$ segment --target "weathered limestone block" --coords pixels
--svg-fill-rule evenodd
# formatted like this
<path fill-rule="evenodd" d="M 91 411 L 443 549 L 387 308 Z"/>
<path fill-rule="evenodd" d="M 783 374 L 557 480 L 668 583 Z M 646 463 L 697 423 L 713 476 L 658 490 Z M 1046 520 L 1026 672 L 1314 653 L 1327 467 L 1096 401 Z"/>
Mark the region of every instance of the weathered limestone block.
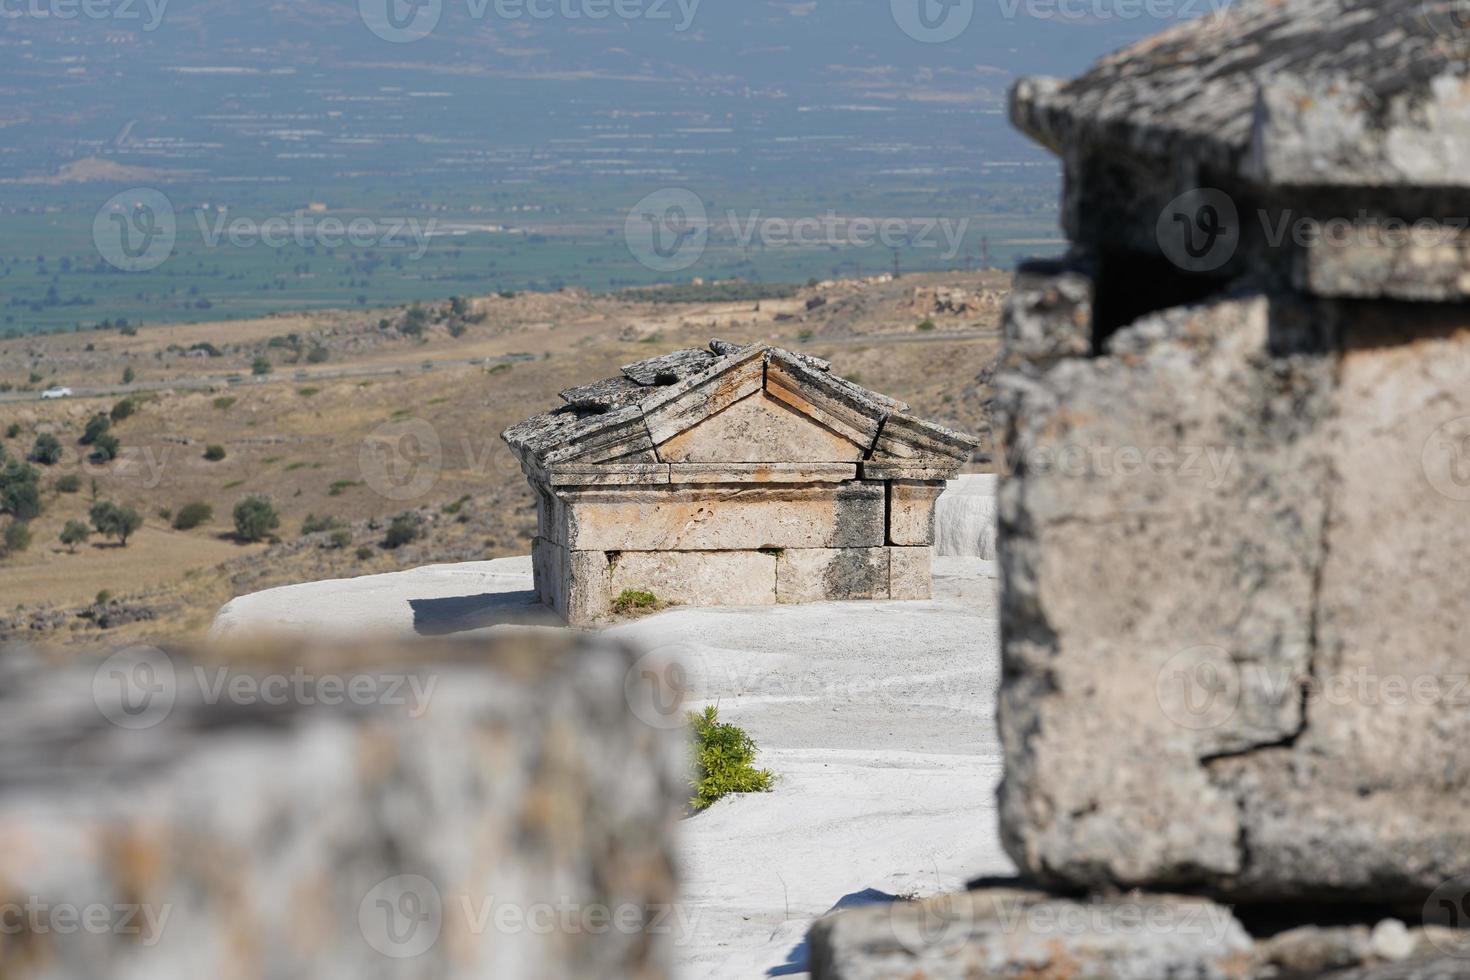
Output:
<path fill-rule="evenodd" d="M 764 351 L 755 349 L 715 360 L 707 370 L 666 389 L 643 404 L 643 411 L 654 445 L 661 445 L 686 430 L 692 422 L 698 421 L 760 391 L 764 384 Z"/>
<path fill-rule="evenodd" d="M 863 458 L 865 447 L 841 434 L 803 419 L 801 415 L 776 399 L 762 393 L 748 397 L 693 427 L 680 433 L 657 447 L 661 458 L 677 463 L 767 463 L 775 461 L 820 461 L 855 462 Z"/>
<path fill-rule="evenodd" d="M 602 551 L 573 551 L 563 546 L 538 538 L 533 553 L 534 579 L 540 599 L 574 626 L 588 625 L 606 617 L 615 594 L 611 587 L 610 565 L 607 553 Z"/>
<path fill-rule="evenodd" d="M 1330 483 L 1327 437 L 1334 365 L 1330 356 L 1307 352 L 1324 331 L 1323 311 L 1311 305 L 1256 295 L 1160 314 L 1114 337 L 1114 357 L 1061 362 L 1041 375 L 1001 376 L 1000 412 L 1013 477 L 1003 482 L 999 499 L 1006 682 L 998 708 L 1008 767 L 1001 793 L 1002 837 L 1013 860 L 1038 879 L 1093 886 L 1224 884 L 1244 871 L 1240 817 L 1234 794 L 1213 780 L 1204 760 L 1288 742 L 1303 731 L 1300 685 L 1311 669 L 1313 608 Z"/>
<path fill-rule="evenodd" d="M 1444 880 L 1470 873 L 1470 824 L 1461 805 L 1470 795 L 1470 669 L 1465 654 L 1465 597 L 1452 572 L 1470 552 L 1470 310 L 1454 307 L 1423 307 L 1409 322 L 1401 305 L 1354 304 L 1343 320 L 1343 343 L 1330 429 L 1331 483 L 1319 587 L 1313 604 L 1317 642 L 1300 737 L 1287 749 L 1220 763 L 1213 768 L 1238 797 L 1252 860 L 1237 888 L 1264 894 L 1322 891 L 1422 902 Z"/>
<path fill-rule="evenodd" d="M 682 605 L 720 605 L 749 606 L 770 605 L 776 603 L 777 561 L 775 554 L 754 551 L 705 552 L 684 551 L 680 552 L 619 552 L 612 557 L 610 594 L 614 598 L 627 590 L 650 592 L 662 601 Z"/>
<path fill-rule="evenodd" d="M 889 593 L 891 598 L 897 600 L 927 600 L 933 597 L 932 547 L 892 547 L 888 549 L 890 565 Z"/>
<path fill-rule="evenodd" d="M 625 683 L 637 653 L 605 641 L 542 632 L 460 643 L 360 644 L 351 649 L 230 647 L 191 661 L 147 647 L 62 670 L 3 664 L 0 691 L 0 832 L 0 905 L 6 912 L 0 955 L 6 980 L 120 977 L 226 977 L 254 980 L 445 978 L 670 977 L 678 937 L 672 840 L 687 793 L 683 739 L 639 720 L 644 692 Z M 547 913 L 571 907 L 573 928 L 542 929 Z M 597 930 L 574 927 L 586 914 L 624 925 Z"/>
<path fill-rule="evenodd" d="M 886 492 L 882 483 L 857 482 L 827 487 L 811 486 L 608 491 L 594 489 L 567 494 L 568 542 L 573 550 L 632 551 L 659 550 L 757 550 L 765 548 L 824 548 L 879 547 L 885 543 Z"/>
<path fill-rule="evenodd" d="M 817 549 L 783 549 L 777 556 L 776 591 L 778 602 L 795 603 L 834 600 L 882 599 L 889 597 L 889 551 L 885 547 L 869 548 Z"/>
<path fill-rule="evenodd" d="M 858 464 L 852 463 L 804 463 L 779 462 L 775 463 L 676 463 L 671 466 L 671 483 L 680 484 L 754 483 L 763 484 L 845 483 L 857 479 Z"/>
<path fill-rule="evenodd" d="M 1064 977 L 1074 980 L 1244 980 L 1252 976 L 1252 941 L 1228 909 L 1200 899 L 1162 895 L 1128 896 L 1107 900 L 1072 900 L 1023 889 L 992 888 L 920 901 L 870 906 L 838 913 L 818 921 L 810 935 L 813 980 L 889 980 L 912 977 L 927 980 Z"/>
<path fill-rule="evenodd" d="M 888 509 L 889 543 L 898 546 L 931 546 L 935 540 L 935 504 L 947 485 L 941 481 L 894 480 L 889 483 Z"/>

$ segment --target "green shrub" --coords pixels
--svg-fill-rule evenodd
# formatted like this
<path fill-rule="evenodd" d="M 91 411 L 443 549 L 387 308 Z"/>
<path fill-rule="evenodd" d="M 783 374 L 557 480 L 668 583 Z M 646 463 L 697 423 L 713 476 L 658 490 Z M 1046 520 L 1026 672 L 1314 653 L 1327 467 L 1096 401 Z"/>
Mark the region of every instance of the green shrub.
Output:
<path fill-rule="evenodd" d="M 931 332 L 935 330 L 936 326 L 933 320 L 929 318 L 927 318 L 919 323 L 916 328 L 919 332 Z"/>
<path fill-rule="evenodd" d="M 20 424 L 13 422 L 6 427 L 5 434 L 6 438 L 14 439 L 20 435 L 22 430 Z"/>
<path fill-rule="evenodd" d="M 110 591 L 105 589 L 99 591 L 96 595 L 94 601 L 97 606 L 106 606 L 112 599 L 112 595 Z"/>
<path fill-rule="evenodd" d="M 122 374 L 121 383 L 125 385 L 132 384 L 134 381 L 136 376 L 133 367 L 127 367 Z"/>
<path fill-rule="evenodd" d="M 320 392 L 320 388 L 308 386 L 298 389 L 298 395 L 304 398 L 308 398 L 312 397 Z"/>
<path fill-rule="evenodd" d="M 236 398 L 229 396 L 221 396 L 213 399 L 213 407 L 218 410 L 225 411 L 232 407 L 236 402 Z"/>
<path fill-rule="evenodd" d="M 327 361 L 330 355 L 328 349 L 319 345 L 311 347 L 306 356 L 307 362 L 311 364 L 319 364 Z"/>
<path fill-rule="evenodd" d="M 252 374 L 256 376 L 264 376 L 272 373 L 273 367 L 270 361 L 263 357 L 257 357 L 252 364 Z"/>
<path fill-rule="evenodd" d="M 91 530 L 84 522 L 72 519 L 67 521 L 59 536 L 60 542 L 68 547 L 70 552 L 75 553 L 76 545 L 83 544 L 90 538 Z"/>
<path fill-rule="evenodd" d="M 212 506 L 204 502 L 196 501 L 184 505 L 175 516 L 172 523 L 174 529 L 182 531 L 190 530 L 213 520 Z"/>
<path fill-rule="evenodd" d="M 247 542 L 259 542 L 280 526 L 280 519 L 269 499 L 262 496 L 249 496 L 239 501 L 234 508 L 233 517 L 237 534 L 240 539 Z"/>
<path fill-rule="evenodd" d="M 303 520 L 301 534 L 308 535 L 335 530 L 343 526 L 342 520 L 332 516 L 318 516 L 309 512 Z"/>
<path fill-rule="evenodd" d="M 358 481 L 344 480 L 333 481 L 328 490 L 328 495 L 332 497 L 340 496 L 347 490 L 359 485 Z"/>
<path fill-rule="evenodd" d="M 14 554 L 24 551 L 31 545 L 32 536 L 28 523 L 20 521 L 12 521 L 5 530 L 3 541 L 3 549 L 6 554 Z"/>
<path fill-rule="evenodd" d="M 452 516 L 459 514 L 465 504 L 472 500 L 471 495 L 466 495 L 453 502 L 445 505 L 441 509 L 444 514 Z"/>
<path fill-rule="evenodd" d="M 38 435 L 29 456 L 31 461 L 44 465 L 53 465 L 61 460 L 62 452 L 62 446 L 56 436 L 50 433 L 43 433 Z"/>
<path fill-rule="evenodd" d="M 39 472 L 34 468 L 11 458 L 0 470 L 0 513 L 7 513 L 19 521 L 29 521 L 40 515 L 42 508 L 39 487 Z"/>
<path fill-rule="evenodd" d="M 110 501 L 99 501 L 89 509 L 89 518 L 97 532 L 107 537 L 116 537 L 122 547 L 126 547 L 128 538 L 142 526 L 143 521 L 137 511 L 129 507 L 122 507 Z"/>
<path fill-rule="evenodd" d="M 96 437 L 93 446 L 93 452 L 91 457 L 93 461 L 105 463 L 116 458 L 120 451 L 120 441 L 109 432 L 103 432 Z"/>
<path fill-rule="evenodd" d="M 74 494 L 80 492 L 80 477 L 74 473 L 69 473 L 58 477 L 54 484 L 54 488 L 58 493 L 69 494 Z"/>
<path fill-rule="evenodd" d="M 225 459 L 227 455 L 225 448 L 221 445 L 217 444 L 208 444 L 204 452 L 203 458 L 208 461 L 215 462 L 220 461 Z"/>
<path fill-rule="evenodd" d="M 418 514 L 413 512 L 406 512 L 394 517 L 385 535 L 383 547 L 389 550 L 393 550 L 418 540 L 423 534 L 424 519 Z"/>
<path fill-rule="evenodd" d="M 614 601 L 612 607 L 614 612 L 621 615 L 634 611 L 658 608 L 659 601 L 653 593 L 645 591 L 633 590 L 625 590 Z"/>
<path fill-rule="evenodd" d="M 355 557 L 360 561 L 364 561 L 373 557 L 374 553 L 373 548 L 366 546 L 360 546 L 355 553 Z"/>
<path fill-rule="evenodd" d="M 110 420 L 115 423 L 120 422 L 134 414 L 136 410 L 136 400 L 129 398 L 121 400 L 114 404 L 110 412 Z"/>
<path fill-rule="evenodd" d="M 772 772 L 754 767 L 757 750 L 754 740 L 738 726 L 719 722 L 717 706 L 707 706 L 702 713 L 691 712 L 688 717 L 694 734 L 696 771 L 691 783 L 695 793 L 689 804 L 697 812 L 706 809 L 725 796 L 736 793 L 769 792 L 775 779 Z"/>
<path fill-rule="evenodd" d="M 341 550 L 346 548 L 351 543 L 352 537 L 350 530 L 340 529 L 333 532 L 329 539 L 329 543 L 330 547 L 336 550 Z"/>

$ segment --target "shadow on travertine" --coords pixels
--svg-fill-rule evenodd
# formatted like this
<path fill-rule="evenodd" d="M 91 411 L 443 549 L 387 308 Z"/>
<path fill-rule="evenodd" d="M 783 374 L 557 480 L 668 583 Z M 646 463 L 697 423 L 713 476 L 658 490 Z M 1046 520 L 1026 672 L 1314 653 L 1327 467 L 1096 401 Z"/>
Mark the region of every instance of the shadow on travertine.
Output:
<path fill-rule="evenodd" d="M 408 605 L 412 611 L 414 632 L 420 636 L 440 637 L 503 625 L 560 625 L 560 621 L 550 609 L 540 602 L 534 590 L 514 592 L 418 599 L 408 599 Z"/>

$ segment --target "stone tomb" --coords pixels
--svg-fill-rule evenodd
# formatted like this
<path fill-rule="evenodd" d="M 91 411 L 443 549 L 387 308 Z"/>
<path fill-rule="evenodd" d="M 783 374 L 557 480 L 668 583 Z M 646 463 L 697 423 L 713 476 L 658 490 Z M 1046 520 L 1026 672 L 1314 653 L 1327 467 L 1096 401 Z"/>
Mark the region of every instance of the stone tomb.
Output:
<path fill-rule="evenodd" d="M 978 446 L 972 438 L 909 415 L 908 406 L 835 376 L 824 360 L 764 345 L 740 347 L 715 340 L 708 350 L 683 350 L 626 367 L 621 376 L 560 393 L 567 405 L 517 425 L 504 434 L 537 492 L 539 529 L 534 551 L 535 581 L 539 597 L 575 626 L 604 620 L 624 591 L 649 592 L 663 602 L 694 605 L 758 605 L 833 600 L 930 598 L 935 499 Z"/>

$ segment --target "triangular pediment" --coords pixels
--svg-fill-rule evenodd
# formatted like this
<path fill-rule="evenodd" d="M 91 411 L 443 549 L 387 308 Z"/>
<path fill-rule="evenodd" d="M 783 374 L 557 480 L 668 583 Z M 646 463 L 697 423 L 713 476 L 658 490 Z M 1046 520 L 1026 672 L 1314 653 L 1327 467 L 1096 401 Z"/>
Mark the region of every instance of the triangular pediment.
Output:
<path fill-rule="evenodd" d="M 673 437 L 655 448 L 661 461 L 673 463 L 768 463 L 857 462 L 864 458 L 866 448 L 826 427 L 763 390 L 746 397 Z"/>

